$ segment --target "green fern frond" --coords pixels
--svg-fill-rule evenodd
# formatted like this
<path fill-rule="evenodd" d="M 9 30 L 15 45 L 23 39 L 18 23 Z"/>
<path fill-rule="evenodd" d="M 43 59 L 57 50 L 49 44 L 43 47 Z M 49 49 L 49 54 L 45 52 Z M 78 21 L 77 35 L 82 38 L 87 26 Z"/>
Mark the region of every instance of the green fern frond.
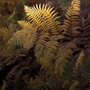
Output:
<path fill-rule="evenodd" d="M 38 6 L 36 3 L 36 6 L 30 7 L 25 6 L 25 8 L 26 16 L 27 16 L 29 21 L 32 23 L 34 23 L 34 25 L 39 27 L 39 28 L 42 32 L 46 32 L 50 30 L 53 34 L 57 33 L 58 30 L 59 32 L 60 27 L 60 23 L 57 19 L 59 18 L 53 9 L 54 8 L 49 7 L 51 6 L 48 7 L 47 5 L 43 5 L 39 4 Z"/>

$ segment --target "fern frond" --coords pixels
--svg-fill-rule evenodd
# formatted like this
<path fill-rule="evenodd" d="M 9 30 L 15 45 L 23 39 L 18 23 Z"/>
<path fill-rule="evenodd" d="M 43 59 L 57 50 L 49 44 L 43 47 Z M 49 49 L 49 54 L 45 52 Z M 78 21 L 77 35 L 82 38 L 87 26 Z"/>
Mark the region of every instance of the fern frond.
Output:
<path fill-rule="evenodd" d="M 47 5 L 43 5 L 39 4 L 38 6 L 36 3 L 36 6 L 30 7 L 25 6 L 25 8 L 26 16 L 27 16 L 29 21 L 33 23 L 34 23 L 35 26 L 39 26 L 37 27 L 43 32 L 48 32 L 50 30 L 53 34 L 56 33 L 57 33 L 57 32 L 60 28 L 60 23 L 57 19 L 60 17 L 56 16 L 58 14 L 54 12 L 56 11 L 52 10 L 54 9 L 49 6 L 49 8 Z"/>
<path fill-rule="evenodd" d="M 8 40 L 12 37 L 13 33 L 13 31 L 8 29 L 9 28 L 0 28 L 0 45 L 5 45 L 3 44 L 7 43 Z"/>
<path fill-rule="evenodd" d="M 22 28 L 28 30 L 26 29 L 30 30 L 34 30 L 33 31 L 37 29 L 39 27 L 35 26 L 34 25 L 34 24 L 27 21 L 21 21 L 23 20 L 19 21 L 18 22 L 18 23 Z"/>
<path fill-rule="evenodd" d="M 71 5 L 67 11 L 65 15 L 66 16 L 66 20 L 64 20 L 64 24 L 61 29 L 65 31 L 67 33 L 77 33 L 75 34 L 80 33 L 77 31 L 81 29 L 80 24 L 80 0 L 73 0 L 71 4 Z"/>
<path fill-rule="evenodd" d="M 61 87 L 64 87 L 65 88 L 70 86 L 73 81 L 74 76 L 73 73 L 74 75 L 73 70 L 73 63 L 72 65 L 71 61 L 73 57 L 73 50 L 74 46 L 72 44 L 70 47 L 70 43 L 69 45 L 61 45 L 58 50 L 55 57 L 55 69 L 54 73 L 57 75 L 58 79 L 59 81 L 60 79 L 61 85 L 60 83 Z"/>
<path fill-rule="evenodd" d="M 54 69 L 55 65 L 56 64 L 50 64 L 47 66 L 42 66 L 40 70 L 40 72 L 44 75 L 46 76 L 44 77 L 48 79 L 53 76 L 55 68 Z"/>
<path fill-rule="evenodd" d="M 58 51 L 56 55 L 56 59 L 55 66 L 56 64 L 55 68 L 55 72 L 62 76 L 63 76 L 63 74 L 67 65 L 69 65 L 70 61 L 72 58 L 73 51 L 72 50 L 70 47 L 60 46 Z"/>
<path fill-rule="evenodd" d="M 80 54 L 79 58 L 77 59 L 76 66 L 77 70 L 81 69 L 86 60 L 85 59 L 85 54 L 83 50 Z"/>
<path fill-rule="evenodd" d="M 48 34 L 43 34 L 45 35 L 41 35 L 39 40 L 36 45 L 35 50 L 35 55 L 39 63 L 43 66 L 48 66 L 53 63 L 54 57 L 57 51 L 59 44 L 58 42 L 54 40 L 50 40 L 48 37 Z"/>
<path fill-rule="evenodd" d="M 86 19 L 82 18 L 82 28 L 83 32 L 82 37 L 82 43 L 84 46 L 85 51 L 88 56 L 90 53 L 90 15 L 88 15 Z"/>
<path fill-rule="evenodd" d="M 22 21 L 18 21 L 20 22 L 18 23 L 23 25 L 23 29 L 16 32 L 10 40 L 9 39 L 7 46 L 8 44 L 8 48 L 13 51 L 14 50 L 16 50 L 16 51 L 22 49 L 20 50 L 24 49 L 28 50 L 34 46 L 37 38 L 37 31 L 36 33 L 37 29 L 35 28 L 34 28 L 32 24 L 29 24 L 29 22 Z M 12 49 L 13 49 L 13 50 L 12 50 Z"/>
<path fill-rule="evenodd" d="M 89 64 L 88 60 L 86 60 L 86 57 L 84 51 L 82 50 L 78 58 L 75 66 L 75 71 L 74 72 L 77 72 L 75 73 L 76 75 L 75 76 L 76 76 L 76 79 L 72 85 L 69 90 L 77 90 L 77 89 L 81 89 L 82 90 L 82 89 L 86 89 L 86 87 L 85 86 L 89 86 L 89 80 L 88 81 L 89 77 L 88 76 L 90 76 L 90 73 L 89 72 L 87 72 L 87 70 L 88 68 L 87 67 L 88 67 L 88 64 Z M 88 64 L 87 63 L 88 63 Z M 86 68 L 87 68 L 87 69 Z M 88 70 L 89 71 L 89 70 Z M 88 73 L 88 74 L 87 74 Z"/>
<path fill-rule="evenodd" d="M 63 50 L 61 55 L 61 51 L 59 51 L 57 56 L 56 57 L 56 61 L 55 66 L 56 64 L 55 69 L 55 73 L 56 73 L 62 77 L 66 71 L 66 67 L 68 67 L 70 62 L 70 60 L 72 56 L 72 50 L 71 49 L 67 49 L 65 50 L 64 48 L 64 52 Z"/>

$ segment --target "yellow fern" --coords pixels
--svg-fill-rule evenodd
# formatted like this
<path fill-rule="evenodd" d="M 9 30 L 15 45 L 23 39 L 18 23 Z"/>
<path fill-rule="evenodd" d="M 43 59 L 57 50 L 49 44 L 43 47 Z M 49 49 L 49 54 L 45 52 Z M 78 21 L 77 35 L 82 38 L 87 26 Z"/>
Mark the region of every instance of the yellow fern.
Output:
<path fill-rule="evenodd" d="M 80 33 L 78 31 L 80 28 L 80 8 L 81 4 L 80 6 L 80 0 L 73 0 L 70 7 L 68 9 L 65 15 L 66 16 L 66 20 L 64 20 L 64 24 L 61 29 L 64 30 L 64 33 L 68 33 L 66 32 L 73 33 Z"/>
<path fill-rule="evenodd" d="M 20 50 L 24 49 L 28 50 L 33 47 L 36 41 L 37 37 L 37 31 L 36 33 L 37 30 L 34 26 L 33 28 L 33 24 L 28 23 L 30 22 L 23 21 L 19 21 L 19 23 L 23 28 L 23 29 L 16 32 L 10 40 L 9 39 L 7 46 L 8 44 L 8 49 L 12 51 L 13 52 Z M 13 50 L 14 50 L 15 51 L 13 51 Z"/>
<path fill-rule="evenodd" d="M 59 18 L 56 16 L 57 12 L 56 14 L 54 10 L 53 12 L 53 8 L 49 7 L 46 6 L 48 5 L 43 5 L 39 4 L 39 7 L 36 3 L 36 6 L 30 7 L 25 6 L 25 10 L 26 14 L 28 20 L 26 21 L 18 21 L 19 24 L 23 29 L 19 31 L 17 31 L 9 41 L 8 44 L 9 47 L 7 48 L 12 48 L 16 50 L 17 48 L 26 49 L 28 50 L 29 49 L 35 45 L 36 39 L 40 39 L 39 38 L 39 37 L 37 38 L 37 34 L 42 36 L 46 33 L 45 32 L 49 34 L 54 34 L 59 33 L 56 31 L 59 31 L 60 23 L 57 19 Z M 45 33 L 42 33 L 43 32 Z"/>
<path fill-rule="evenodd" d="M 26 16 L 27 16 L 29 21 L 32 23 L 34 23 L 35 26 L 38 26 L 39 30 L 43 31 L 41 32 L 46 32 L 50 30 L 50 32 L 53 32 L 51 33 L 56 34 L 57 32 L 58 30 L 59 32 L 60 26 L 60 22 L 56 19 L 60 18 L 57 16 L 56 17 L 57 13 L 56 14 L 52 7 L 49 6 L 49 8 L 47 5 L 43 5 L 39 4 L 38 6 L 36 3 L 36 6 L 30 7 L 25 6 L 25 8 Z"/>

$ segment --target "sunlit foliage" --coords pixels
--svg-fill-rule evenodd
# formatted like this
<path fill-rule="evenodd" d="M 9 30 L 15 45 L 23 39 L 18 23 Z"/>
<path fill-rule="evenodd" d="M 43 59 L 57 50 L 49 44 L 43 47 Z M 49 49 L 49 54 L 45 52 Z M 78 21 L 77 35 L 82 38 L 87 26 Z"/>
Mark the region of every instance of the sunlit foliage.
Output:
<path fill-rule="evenodd" d="M 30 6 L 24 6 L 25 14 L 26 18 L 17 22 L 20 27 L 19 30 L 13 32 L 12 30 L 6 28 L 0 31 L 0 48 L 2 53 L 0 59 L 0 89 L 3 90 L 11 90 L 9 89 L 16 90 L 89 90 L 90 88 L 90 61 L 89 63 L 90 56 L 89 58 L 90 52 L 90 17 L 88 14 L 85 18 L 81 16 L 81 1 L 79 0 L 72 0 L 72 1 L 68 7 L 67 11 L 66 11 L 64 16 L 64 20 L 61 20 L 62 17 L 58 16 L 58 13 L 53 9 L 56 9 L 46 4 L 37 4 L 33 6 L 29 7 Z M 39 0 L 35 0 L 31 3 L 35 3 Z"/>

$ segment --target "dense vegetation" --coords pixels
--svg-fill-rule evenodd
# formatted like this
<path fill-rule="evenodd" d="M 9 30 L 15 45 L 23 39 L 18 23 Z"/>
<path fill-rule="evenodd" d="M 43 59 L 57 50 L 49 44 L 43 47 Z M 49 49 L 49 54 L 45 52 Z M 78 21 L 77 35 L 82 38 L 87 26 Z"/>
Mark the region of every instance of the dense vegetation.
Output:
<path fill-rule="evenodd" d="M 0 1 L 0 19 L 3 21 L 0 21 L 0 90 L 89 90 L 90 88 L 90 34 L 90 15 L 88 9 L 85 13 L 85 7 L 81 7 L 84 2 L 81 0 L 69 0 L 69 2 L 58 0 L 59 1 L 53 0 L 49 0 L 51 1 L 45 0 L 44 2 L 41 0 L 30 0 L 32 1 L 26 0 L 12 0 L 5 2 L 5 0 L 3 0 L 3 2 Z M 7 10 L 3 8 L 6 2 L 7 8 L 6 6 Z M 7 6 L 9 6 L 8 4 L 12 5 L 12 8 Z"/>

